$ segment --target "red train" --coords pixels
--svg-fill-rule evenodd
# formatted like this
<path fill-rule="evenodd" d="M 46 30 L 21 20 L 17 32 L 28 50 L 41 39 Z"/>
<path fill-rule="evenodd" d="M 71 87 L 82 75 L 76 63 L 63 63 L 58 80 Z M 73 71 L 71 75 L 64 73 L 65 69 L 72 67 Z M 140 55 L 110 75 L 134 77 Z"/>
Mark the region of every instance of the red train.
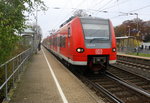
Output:
<path fill-rule="evenodd" d="M 89 17 L 74 17 L 72 20 L 68 21 L 55 33 L 47 38 L 43 40 L 43 45 L 52 52 L 56 55 L 63 60 L 64 60 L 70 64 L 74 65 L 85 66 L 86 66 L 94 71 L 105 70 L 109 64 L 115 63 L 116 61 L 116 41 L 114 31 L 114 29 L 110 20 L 106 19 Z"/>

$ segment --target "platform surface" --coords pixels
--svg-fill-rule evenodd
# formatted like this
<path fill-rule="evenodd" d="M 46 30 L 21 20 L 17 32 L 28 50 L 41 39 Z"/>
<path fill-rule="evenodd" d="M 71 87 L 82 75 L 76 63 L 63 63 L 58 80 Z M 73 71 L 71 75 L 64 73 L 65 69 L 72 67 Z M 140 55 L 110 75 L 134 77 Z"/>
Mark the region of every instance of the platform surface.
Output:
<path fill-rule="evenodd" d="M 41 48 L 43 49 L 37 53 L 39 54 L 34 55 L 31 60 L 31 61 L 23 75 L 21 80 L 17 87 L 13 96 L 10 102 L 11 103 L 104 103 L 100 98 L 96 97 L 96 95 L 79 80 L 67 69 L 59 62 L 56 59 L 53 55 L 44 48 Z M 53 77 L 54 74 L 58 82 L 57 86 L 56 83 L 56 82 Z M 54 73 L 52 76 L 52 74 L 50 70 L 50 66 Z M 58 86 L 59 84 L 60 88 L 58 90 Z M 59 91 L 63 90 L 62 91 L 62 92 Z M 47 57 L 47 62 L 46 60 Z"/>
<path fill-rule="evenodd" d="M 150 57 L 146 57 L 134 55 L 124 54 L 126 53 L 119 53 L 121 52 L 117 53 L 117 55 L 125 56 L 130 57 L 142 59 L 150 60 Z"/>

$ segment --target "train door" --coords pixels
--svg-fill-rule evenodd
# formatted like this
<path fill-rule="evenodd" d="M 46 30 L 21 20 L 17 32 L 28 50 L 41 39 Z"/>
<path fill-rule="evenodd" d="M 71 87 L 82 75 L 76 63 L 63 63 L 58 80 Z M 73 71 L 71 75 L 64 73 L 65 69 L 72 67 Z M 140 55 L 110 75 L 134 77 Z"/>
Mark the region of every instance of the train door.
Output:
<path fill-rule="evenodd" d="M 71 33 L 70 30 L 70 26 L 68 29 L 68 40 L 67 44 L 68 52 L 68 59 L 70 56 L 70 50 L 71 52 L 70 48 L 71 50 L 70 43 L 70 37 Z"/>
<path fill-rule="evenodd" d="M 58 34 L 57 39 L 57 51 L 59 54 L 60 50 L 60 34 Z"/>

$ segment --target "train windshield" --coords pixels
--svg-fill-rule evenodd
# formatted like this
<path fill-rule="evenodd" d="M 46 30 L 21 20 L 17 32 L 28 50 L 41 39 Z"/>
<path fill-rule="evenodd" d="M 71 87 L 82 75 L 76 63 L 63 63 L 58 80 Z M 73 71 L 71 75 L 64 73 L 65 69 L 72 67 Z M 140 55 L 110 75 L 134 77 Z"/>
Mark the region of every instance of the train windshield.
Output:
<path fill-rule="evenodd" d="M 109 40 L 109 26 L 107 25 L 93 24 L 85 24 L 81 25 L 83 26 L 85 37 L 85 39 L 91 39 L 90 42 L 94 41 L 95 40 Z"/>
<path fill-rule="evenodd" d="M 99 19 L 85 18 L 81 18 L 81 21 L 83 29 L 85 39 L 86 45 L 96 45 L 96 43 L 99 43 L 107 41 L 107 42 L 110 41 L 110 32 L 109 21 L 104 19 Z"/>

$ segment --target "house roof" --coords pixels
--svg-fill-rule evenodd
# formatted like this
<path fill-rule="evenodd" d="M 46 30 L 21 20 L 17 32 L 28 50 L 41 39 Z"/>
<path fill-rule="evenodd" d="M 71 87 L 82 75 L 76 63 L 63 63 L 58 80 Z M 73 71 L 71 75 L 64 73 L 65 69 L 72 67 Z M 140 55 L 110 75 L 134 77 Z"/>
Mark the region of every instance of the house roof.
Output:
<path fill-rule="evenodd" d="M 22 36 L 25 35 L 31 35 L 31 36 L 36 32 L 34 31 L 30 28 L 28 28 L 26 29 L 22 32 Z"/>

